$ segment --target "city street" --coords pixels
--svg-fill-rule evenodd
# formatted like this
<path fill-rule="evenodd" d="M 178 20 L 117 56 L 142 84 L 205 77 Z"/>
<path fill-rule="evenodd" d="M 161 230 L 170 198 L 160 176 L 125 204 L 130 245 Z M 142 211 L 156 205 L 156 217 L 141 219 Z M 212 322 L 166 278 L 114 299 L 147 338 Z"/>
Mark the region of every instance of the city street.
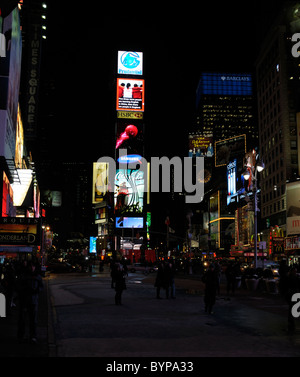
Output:
<path fill-rule="evenodd" d="M 48 281 L 51 305 L 50 309 L 53 325 L 51 356 L 66 357 L 127 357 L 131 358 L 142 357 L 208 357 L 219 356 L 240 357 L 244 356 L 257 357 L 284 357 L 300 355 L 300 341 L 299 320 L 295 335 L 290 335 L 286 332 L 287 324 L 287 304 L 277 295 L 266 294 L 238 290 L 234 297 L 227 297 L 223 287 L 215 305 L 213 314 L 209 315 L 204 312 L 203 297 L 203 286 L 198 276 L 181 276 L 176 279 L 176 299 L 165 299 L 164 293 L 161 300 L 156 299 L 154 285 L 155 273 L 148 275 L 129 273 L 127 280 L 127 289 L 123 294 L 123 305 L 117 306 L 114 302 L 114 295 L 108 270 L 102 273 L 82 274 L 51 274 Z"/>

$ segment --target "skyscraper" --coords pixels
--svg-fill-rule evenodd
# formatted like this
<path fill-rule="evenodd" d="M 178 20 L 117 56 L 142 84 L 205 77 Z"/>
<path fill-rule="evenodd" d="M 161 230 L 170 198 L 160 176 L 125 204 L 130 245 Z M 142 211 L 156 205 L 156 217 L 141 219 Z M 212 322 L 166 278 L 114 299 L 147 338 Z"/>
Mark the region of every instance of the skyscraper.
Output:
<path fill-rule="evenodd" d="M 254 146 L 257 142 L 258 135 L 257 128 L 254 116 L 254 104 L 252 75 L 241 73 L 202 73 L 197 90 L 196 99 L 196 126 L 199 131 L 204 133 L 209 131 L 213 133 L 214 142 L 242 134 L 247 133 L 247 143 Z"/>
<path fill-rule="evenodd" d="M 260 140 L 260 150 L 265 162 L 265 169 L 262 175 L 261 186 L 262 190 L 261 211 L 265 239 L 272 240 L 272 229 L 278 228 L 277 233 L 288 235 L 286 225 L 287 209 L 287 184 L 299 178 L 300 157 L 297 136 L 300 131 L 299 117 L 300 107 L 300 59 L 294 58 L 291 51 L 293 46 L 292 35 L 300 30 L 300 2 L 290 1 L 285 3 L 270 27 L 263 40 L 256 64 L 258 107 L 258 120 Z M 278 257 L 270 242 L 269 250 L 273 257 Z M 277 252 L 283 255 L 283 246 Z M 300 186 L 298 186 L 298 197 L 300 197 Z"/>

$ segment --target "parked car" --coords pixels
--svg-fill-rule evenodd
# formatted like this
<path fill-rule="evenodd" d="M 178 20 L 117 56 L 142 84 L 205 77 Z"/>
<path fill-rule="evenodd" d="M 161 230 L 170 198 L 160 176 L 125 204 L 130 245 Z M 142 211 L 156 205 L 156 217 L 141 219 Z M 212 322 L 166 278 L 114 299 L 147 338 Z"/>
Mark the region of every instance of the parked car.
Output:
<path fill-rule="evenodd" d="M 128 272 L 132 272 L 133 273 L 139 271 L 137 272 L 142 272 L 145 274 L 151 273 L 157 271 L 157 267 L 152 265 L 151 266 L 144 263 L 134 263 L 132 264 L 127 266 Z"/>

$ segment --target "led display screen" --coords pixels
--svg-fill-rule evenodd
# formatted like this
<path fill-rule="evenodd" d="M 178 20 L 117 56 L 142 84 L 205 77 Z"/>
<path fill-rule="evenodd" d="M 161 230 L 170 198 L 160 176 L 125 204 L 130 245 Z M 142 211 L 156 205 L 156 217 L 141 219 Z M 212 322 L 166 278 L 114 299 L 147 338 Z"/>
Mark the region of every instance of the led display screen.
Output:
<path fill-rule="evenodd" d="M 97 251 L 96 250 L 96 245 L 97 237 L 90 237 L 89 247 L 89 251 L 90 253 L 94 253 L 94 255 Z"/>
<path fill-rule="evenodd" d="M 143 228 L 143 218 L 141 217 L 116 217 L 116 228 Z"/>
<path fill-rule="evenodd" d="M 215 142 L 215 167 L 227 165 L 235 158 L 242 156 L 246 153 L 246 135 L 241 135 L 230 138 L 222 140 Z"/>
<path fill-rule="evenodd" d="M 108 171 L 109 167 L 108 163 L 107 163 L 98 162 L 93 164 L 93 179 L 92 196 L 92 200 L 93 204 L 95 204 L 103 201 L 107 192 L 108 178 Z"/>
<path fill-rule="evenodd" d="M 119 120 L 116 125 L 116 149 L 126 149 L 128 154 L 136 154 L 143 155 L 144 140 L 143 125 L 136 121 Z"/>
<path fill-rule="evenodd" d="M 142 213 L 143 207 L 144 183 L 144 172 L 140 170 L 126 169 L 117 169 L 115 179 L 114 201 L 115 209 L 115 213 L 119 214 L 134 213 Z"/>
<path fill-rule="evenodd" d="M 120 111 L 125 110 L 140 111 L 144 111 L 144 80 L 127 79 L 119 78 L 117 80 L 116 110 Z"/>

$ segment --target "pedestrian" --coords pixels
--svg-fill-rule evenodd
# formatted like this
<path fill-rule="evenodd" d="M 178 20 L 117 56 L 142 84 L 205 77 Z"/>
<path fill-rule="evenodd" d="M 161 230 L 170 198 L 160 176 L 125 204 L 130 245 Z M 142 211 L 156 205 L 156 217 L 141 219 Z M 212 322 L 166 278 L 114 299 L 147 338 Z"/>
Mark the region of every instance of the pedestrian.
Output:
<path fill-rule="evenodd" d="M 208 269 L 204 275 L 202 279 L 202 280 L 205 284 L 204 301 L 205 307 L 205 311 L 212 315 L 212 310 L 216 300 L 216 296 L 218 284 L 218 277 L 213 263 L 211 263 Z"/>
<path fill-rule="evenodd" d="M 169 264 L 170 274 L 169 282 L 171 294 L 171 298 L 175 299 L 176 297 L 175 277 L 175 267 L 174 263 L 170 262 Z"/>
<path fill-rule="evenodd" d="M 28 319 L 29 322 L 29 335 L 31 343 L 36 343 L 37 341 L 38 308 L 39 294 L 43 288 L 43 284 L 38 263 L 34 261 L 32 261 L 28 263 L 28 266 L 24 264 L 19 276 L 18 281 L 19 313 L 18 326 L 18 339 L 22 342 L 26 340 L 25 337 L 26 323 Z"/>
<path fill-rule="evenodd" d="M 154 286 L 156 287 L 156 297 L 157 299 L 161 299 L 160 295 L 160 291 L 162 287 L 163 289 L 165 282 L 165 267 L 164 262 L 161 262 L 159 266 L 158 265 L 158 269 Z"/>
<path fill-rule="evenodd" d="M 125 272 L 122 264 L 118 263 L 116 263 L 116 267 L 114 276 L 115 288 L 116 293 L 115 296 L 115 304 L 117 305 L 121 305 L 122 303 L 122 296 L 123 290 L 125 290 L 126 289 Z"/>

